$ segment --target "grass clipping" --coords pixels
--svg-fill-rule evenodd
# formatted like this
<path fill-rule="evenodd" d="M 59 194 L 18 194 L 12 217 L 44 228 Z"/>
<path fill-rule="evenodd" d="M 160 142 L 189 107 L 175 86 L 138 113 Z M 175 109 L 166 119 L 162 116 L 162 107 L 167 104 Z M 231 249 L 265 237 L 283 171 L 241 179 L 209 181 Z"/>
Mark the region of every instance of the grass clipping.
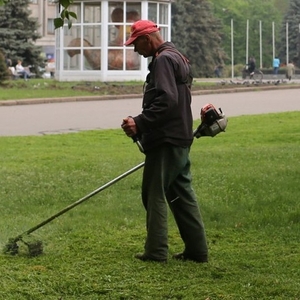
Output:
<path fill-rule="evenodd" d="M 4 245 L 3 252 L 4 254 L 8 254 L 13 255 L 22 254 L 26 256 L 33 257 L 40 256 L 43 252 L 43 245 L 42 241 L 29 237 L 27 237 L 25 241 L 23 238 L 10 238 L 5 246 Z"/>

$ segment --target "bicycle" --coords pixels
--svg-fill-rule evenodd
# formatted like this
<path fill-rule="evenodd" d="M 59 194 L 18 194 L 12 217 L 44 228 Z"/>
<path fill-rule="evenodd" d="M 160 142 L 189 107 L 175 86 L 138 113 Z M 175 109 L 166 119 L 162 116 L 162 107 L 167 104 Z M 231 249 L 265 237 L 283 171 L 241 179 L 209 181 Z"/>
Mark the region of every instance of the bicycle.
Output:
<path fill-rule="evenodd" d="M 251 74 L 248 69 L 248 68 L 247 64 L 242 71 L 242 78 L 245 79 L 248 77 L 250 78 L 248 79 L 252 79 L 256 81 L 262 81 L 263 77 L 263 72 L 261 70 L 257 69 L 254 70 L 254 74 Z"/>

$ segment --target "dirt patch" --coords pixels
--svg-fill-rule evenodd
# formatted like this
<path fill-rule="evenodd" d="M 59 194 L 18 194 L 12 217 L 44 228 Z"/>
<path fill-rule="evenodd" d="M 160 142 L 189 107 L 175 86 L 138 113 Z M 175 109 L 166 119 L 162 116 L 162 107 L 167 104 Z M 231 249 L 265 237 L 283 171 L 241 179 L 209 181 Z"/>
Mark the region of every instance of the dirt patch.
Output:
<path fill-rule="evenodd" d="M 115 95 L 134 94 L 142 94 L 143 92 L 143 85 L 129 85 L 115 84 L 105 83 L 100 85 L 96 85 L 91 83 L 88 84 L 79 84 L 72 86 L 73 91 L 74 90 L 81 91 L 87 91 L 92 93 L 96 95 Z"/>

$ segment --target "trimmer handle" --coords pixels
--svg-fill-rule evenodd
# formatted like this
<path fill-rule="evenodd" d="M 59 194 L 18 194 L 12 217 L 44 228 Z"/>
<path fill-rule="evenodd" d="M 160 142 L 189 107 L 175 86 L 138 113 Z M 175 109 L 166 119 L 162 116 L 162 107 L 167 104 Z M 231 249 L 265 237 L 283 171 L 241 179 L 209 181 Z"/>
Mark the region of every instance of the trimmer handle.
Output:
<path fill-rule="evenodd" d="M 131 137 L 134 143 L 136 143 L 139 149 L 142 153 L 144 153 L 144 149 L 138 137 L 138 135 L 135 135 Z M 121 125 L 122 128 L 128 121 L 128 118 L 132 118 L 132 116 L 128 116 L 130 117 L 123 119 L 123 123 Z"/>
<path fill-rule="evenodd" d="M 137 135 L 136 135 L 132 137 L 133 142 L 136 143 L 139 149 L 142 153 L 144 153 L 144 149 Z"/>

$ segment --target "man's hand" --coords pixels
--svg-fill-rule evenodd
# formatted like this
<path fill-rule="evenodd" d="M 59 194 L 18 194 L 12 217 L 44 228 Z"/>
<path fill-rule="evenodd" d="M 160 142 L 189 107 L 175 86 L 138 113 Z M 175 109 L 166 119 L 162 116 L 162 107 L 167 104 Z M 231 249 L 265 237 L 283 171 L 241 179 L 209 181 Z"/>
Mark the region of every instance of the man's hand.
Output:
<path fill-rule="evenodd" d="M 123 119 L 123 124 L 122 122 L 121 126 L 123 130 L 127 136 L 132 137 L 137 135 L 137 128 L 134 119 L 132 117 L 128 117 Z"/>

